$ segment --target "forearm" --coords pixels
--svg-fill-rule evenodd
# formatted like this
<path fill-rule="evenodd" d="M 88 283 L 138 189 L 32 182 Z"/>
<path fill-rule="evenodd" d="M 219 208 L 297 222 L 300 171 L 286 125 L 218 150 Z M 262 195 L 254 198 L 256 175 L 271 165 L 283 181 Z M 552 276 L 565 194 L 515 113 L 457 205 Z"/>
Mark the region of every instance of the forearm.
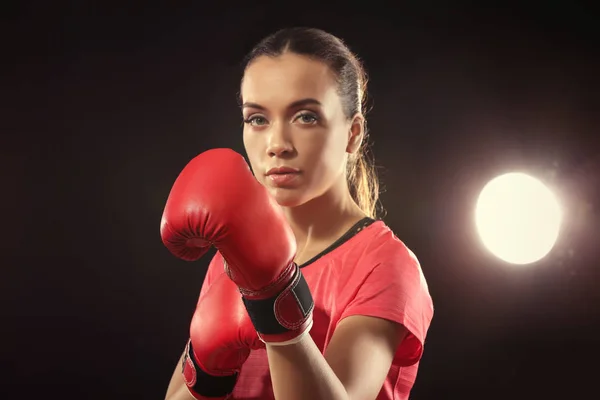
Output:
<path fill-rule="evenodd" d="M 182 376 L 181 367 L 183 360 L 184 354 L 182 354 L 175 368 L 170 381 L 165 398 L 165 400 L 194 400 L 186 386 Z"/>
<path fill-rule="evenodd" d="M 181 365 L 181 359 L 173 374 L 166 393 L 165 400 L 193 400 L 193 398 L 189 392 L 184 382 L 182 377 L 180 363 Z"/>
<path fill-rule="evenodd" d="M 187 388 L 183 385 L 176 388 L 168 393 L 165 399 L 166 400 L 194 400 L 194 399 L 189 392 Z"/>
<path fill-rule="evenodd" d="M 277 400 L 283 399 L 288 400 L 304 399 L 319 400 L 349 400 L 348 395 L 344 387 L 319 350 L 310 335 L 305 335 L 300 342 L 291 345 L 279 346 L 266 345 L 274 393 Z"/>

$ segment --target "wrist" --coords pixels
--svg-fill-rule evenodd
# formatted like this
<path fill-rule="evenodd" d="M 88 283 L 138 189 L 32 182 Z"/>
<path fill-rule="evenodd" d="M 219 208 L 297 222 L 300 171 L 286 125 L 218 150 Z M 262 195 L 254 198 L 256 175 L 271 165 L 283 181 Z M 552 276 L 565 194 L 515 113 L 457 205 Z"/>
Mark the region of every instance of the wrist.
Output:
<path fill-rule="evenodd" d="M 271 351 L 274 350 L 290 350 L 303 348 L 307 346 L 311 341 L 314 343 L 310 334 L 310 327 L 299 335 L 293 339 L 283 342 L 264 342 L 266 346 L 265 347 Z M 311 326 L 312 328 L 312 321 Z"/>
<path fill-rule="evenodd" d="M 287 282 L 282 283 L 279 290 L 275 291 L 269 296 L 259 298 L 242 293 L 242 298 L 251 321 L 258 334 L 259 339 L 265 343 L 287 345 L 298 341 L 309 332 L 312 326 L 312 313 L 314 306 L 314 301 L 307 283 L 299 267 L 292 263 L 293 272 Z"/>
<path fill-rule="evenodd" d="M 311 317 L 302 328 L 302 330 L 298 330 L 293 332 L 294 337 L 293 335 L 290 339 L 281 341 L 268 341 L 262 338 L 260 334 L 258 334 L 260 340 L 264 343 L 269 346 L 273 346 L 277 347 L 284 346 L 288 346 L 298 344 L 300 343 L 308 337 L 310 337 L 309 333 L 312 327 L 313 321 Z"/>

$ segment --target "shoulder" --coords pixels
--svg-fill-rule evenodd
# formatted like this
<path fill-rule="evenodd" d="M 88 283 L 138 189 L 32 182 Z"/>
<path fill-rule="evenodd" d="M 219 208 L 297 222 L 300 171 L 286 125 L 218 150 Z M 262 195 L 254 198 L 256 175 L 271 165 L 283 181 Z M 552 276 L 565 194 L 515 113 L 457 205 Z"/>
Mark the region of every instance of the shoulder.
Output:
<path fill-rule="evenodd" d="M 414 253 L 404 242 L 400 240 L 390 228 L 381 221 L 377 221 L 368 232 L 360 260 L 355 265 L 351 280 L 354 291 L 354 297 L 349 305 L 360 305 L 359 311 L 367 314 L 387 312 L 402 318 L 394 318 L 398 320 L 405 318 L 418 319 L 417 314 L 422 314 L 426 316 L 425 320 L 430 320 L 433 314 L 433 304 L 429 291 L 428 285 L 417 257 Z"/>
<path fill-rule="evenodd" d="M 367 226 L 339 247 L 303 269 L 306 278 L 315 289 L 319 288 L 328 293 L 332 291 L 341 294 L 354 295 L 357 289 L 365 285 L 376 290 L 378 286 L 387 286 L 391 283 L 407 286 L 415 285 L 427 289 L 427 285 L 423 276 L 419 262 L 415 255 L 396 235 L 389 226 L 382 221 L 378 220 Z"/>
<path fill-rule="evenodd" d="M 396 235 L 391 228 L 382 221 L 377 221 L 371 225 L 369 230 L 365 232 L 363 255 L 360 262 L 361 267 L 368 271 L 376 269 L 381 269 L 398 274 L 414 274 L 418 275 L 419 280 L 424 279 L 421 268 L 420 262 L 414 252 L 401 240 Z"/>
<path fill-rule="evenodd" d="M 383 222 L 378 221 L 369 232 L 369 237 L 363 249 L 363 256 L 356 267 L 361 277 L 353 291 L 353 296 L 342 314 L 341 319 L 352 316 L 375 317 L 397 323 L 405 327 L 409 332 L 396 354 L 396 362 L 400 365 L 410 365 L 420 358 L 424 341 L 434 312 L 431 296 L 419 262 L 415 254 Z"/>

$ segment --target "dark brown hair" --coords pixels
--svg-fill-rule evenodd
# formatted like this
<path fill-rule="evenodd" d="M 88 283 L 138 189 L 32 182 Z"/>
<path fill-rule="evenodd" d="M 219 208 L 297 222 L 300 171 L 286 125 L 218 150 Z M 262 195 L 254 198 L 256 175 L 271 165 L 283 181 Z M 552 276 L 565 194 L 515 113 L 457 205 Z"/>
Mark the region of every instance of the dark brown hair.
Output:
<path fill-rule="evenodd" d="M 346 117 L 351 119 L 358 113 L 364 113 L 367 90 L 367 76 L 361 62 L 339 38 L 320 29 L 299 27 L 283 29 L 278 31 L 265 38 L 254 47 L 244 60 L 244 70 L 259 56 L 277 57 L 287 52 L 305 56 L 324 63 L 333 71 L 337 78 L 338 91 Z M 365 137 L 357 153 L 349 159 L 347 171 L 347 180 L 352 197 L 366 215 L 372 218 L 376 217 L 377 205 L 379 194 L 379 183 L 373 163 L 368 153 L 367 130 L 365 121 Z"/>

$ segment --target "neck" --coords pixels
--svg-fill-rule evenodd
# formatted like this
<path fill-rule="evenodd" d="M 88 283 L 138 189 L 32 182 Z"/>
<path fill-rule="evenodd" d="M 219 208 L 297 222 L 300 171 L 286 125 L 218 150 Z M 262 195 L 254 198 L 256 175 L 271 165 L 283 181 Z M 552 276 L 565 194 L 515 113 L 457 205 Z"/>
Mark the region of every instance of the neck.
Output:
<path fill-rule="evenodd" d="M 299 252 L 310 245 L 319 242 L 332 242 L 338 238 L 357 222 L 366 216 L 353 200 L 344 181 L 344 186 L 339 188 L 332 188 L 321 196 L 314 199 L 298 207 L 283 207 L 286 218 L 296 237 Z"/>

